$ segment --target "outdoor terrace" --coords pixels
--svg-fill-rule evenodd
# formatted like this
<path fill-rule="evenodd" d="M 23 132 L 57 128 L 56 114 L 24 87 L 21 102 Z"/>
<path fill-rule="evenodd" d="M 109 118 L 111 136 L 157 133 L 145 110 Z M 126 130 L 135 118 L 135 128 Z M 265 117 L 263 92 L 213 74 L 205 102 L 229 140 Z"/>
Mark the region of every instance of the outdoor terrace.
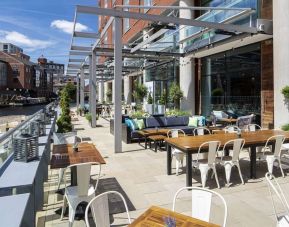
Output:
<path fill-rule="evenodd" d="M 113 137 L 109 132 L 109 123 L 107 120 L 100 118 L 96 128 L 91 128 L 85 118 L 78 116 L 78 121 L 74 121 L 74 127 L 77 131 L 77 135 L 94 144 L 104 158 L 107 164 L 103 165 L 101 178 L 99 186 L 99 191 L 117 190 L 125 195 L 128 203 L 132 220 L 136 219 L 140 215 L 146 210 L 153 205 L 162 207 L 172 209 L 173 196 L 178 189 L 186 185 L 186 173 L 177 175 L 166 175 L 166 151 L 161 151 L 155 152 L 150 149 L 145 149 L 137 143 L 129 144 L 122 144 L 123 148 L 123 153 L 114 153 L 113 141 Z M 243 150 L 242 154 L 241 166 L 245 184 L 241 184 L 237 170 L 233 169 L 231 181 L 233 184 L 229 187 L 225 187 L 225 175 L 223 167 L 217 169 L 221 187 L 219 190 L 214 180 L 209 178 L 207 182 L 208 188 L 220 193 L 226 200 L 228 207 L 228 215 L 227 226 L 240 226 L 244 227 L 255 226 L 276 226 L 276 223 L 269 192 L 264 176 L 267 171 L 267 167 L 265 162 L 257 163 L 257 180 L 249 180 L 249 167 L 248 152 Z M 48 181 L 44 183 L 44 193 L 45 191 L 43 211 L 37 212 L 37 226 L 68 226 L 68 220 L 66 216 L 61 222 L 60 216 L 54 212 L 62 206 L 62 196 L 55 194 L 58 177 L 58 170 L 49 170 L 49 174 Z M 190 197 L 189 193 L 181 197 L 177 204 L 177 211 L 189 215 L 191 207 L 190 202 Z M 211 222 L 221 224 L 223 212 L 220 208 L 218 201 L 214 201 L 212 209 Z M 280 172 L 279 168 L 274 168 L 274 172 L 285 193 L 287 199 L 289 195 L 289 177 L 282 178 Z M 193 186 L 201 187 L 200 180 L 200 173 L 197 171 L 193 173 Z M 120 212 L 114 220 L 114 225 L 123 224 L 125 215 Z M 74 226 L 85 226 L 84 220 L 74 221 Z M 284 159 L 283 166 L 284 171 L 288 173 L 288 163 Z"/>

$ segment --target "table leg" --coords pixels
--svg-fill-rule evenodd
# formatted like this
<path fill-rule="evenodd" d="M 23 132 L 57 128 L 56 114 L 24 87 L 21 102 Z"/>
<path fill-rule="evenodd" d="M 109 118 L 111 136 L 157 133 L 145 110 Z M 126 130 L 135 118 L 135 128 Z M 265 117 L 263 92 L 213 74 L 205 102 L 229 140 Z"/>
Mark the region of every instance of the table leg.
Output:
<path fill-rule="evenodd" d="M 172 158 L 171 154 L 172 155 L 171 151 L 171 147 L 168 143 L 166 144 L 167 150 L 167 175 L 171 175 L 171 166 Z"/>
<path fill-rule="evenodd" d="M 256 179 L 256 149 L 257 147 L 255 146 L 251 146 L 250 159 L 250 178 L 252 179 Z"/>
<path fill-rule="evenodd" d="M 71 186 L 77 186 L 77 167 L 75 166 L 71 168 Z"/>
<path fill-rule="evenodd" d="M 147 137 L 145 135 L 145 149 L 147 149 Z"/>
<path fill-rule="evenodd" d="M 157 152 L 158 145 L 158 141 L 155 141 L 155 152 Z"/>
<path fill-rule="evenodd" d="M 186 185 L 187 187 L 191 187 L 192 185 L 192 154 L 189 152 L 187 152 L 186 155 Z"/>

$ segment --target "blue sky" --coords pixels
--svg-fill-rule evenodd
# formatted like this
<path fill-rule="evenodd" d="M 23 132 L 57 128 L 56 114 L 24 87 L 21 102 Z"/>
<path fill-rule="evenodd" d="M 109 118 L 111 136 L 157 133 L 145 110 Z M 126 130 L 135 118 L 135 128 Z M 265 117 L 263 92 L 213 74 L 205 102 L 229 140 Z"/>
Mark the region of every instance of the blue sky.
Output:
<path fill-rule="evenodd" d="M 25 53 L 31 56 L 31 60 L 34 61 L 42 54 L 50 60 L 60 63 L 67 63 L 68 55 L 71 39 L 71 30 L 75 9 L 75 5 L 88 5 L 97 6 L 97 0 L 0 0 L 0 7 L 1 11 L 0 18 L 0 42 L 8 42 L 13 43 L 23 48 Z M 89 15 L 81 15 L 78 20 L 77 30 L 82 31 L 93 32 L 97 32 L 97 17 Z M 88 45 L 94 41 L 81 39 L 79 41 L 83 45 Z"/>

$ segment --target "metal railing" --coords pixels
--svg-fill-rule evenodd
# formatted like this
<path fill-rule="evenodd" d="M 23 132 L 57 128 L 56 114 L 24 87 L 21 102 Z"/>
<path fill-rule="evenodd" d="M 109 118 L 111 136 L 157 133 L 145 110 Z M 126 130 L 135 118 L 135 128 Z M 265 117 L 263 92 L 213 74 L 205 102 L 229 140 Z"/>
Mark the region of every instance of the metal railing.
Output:
<path fill-rule="evenodd" d="M 13 142 L 13 138 L 25 131 L 29 128 L 31 122 L 36 119 L 39 118 L 40 114 L 43 113 L 44 109 L 47 110 L 55 104 L 52 102 L 43 108 L 27 118 L 27 119 L 16 126 L 16 127 L 9 130 L 1 136 L 0 137 L 0 176 L 2 171 L 1 170 L 4 166 L 8 165 L 11 161 L 13 156 L 13 147 L 12 149 Z"/>

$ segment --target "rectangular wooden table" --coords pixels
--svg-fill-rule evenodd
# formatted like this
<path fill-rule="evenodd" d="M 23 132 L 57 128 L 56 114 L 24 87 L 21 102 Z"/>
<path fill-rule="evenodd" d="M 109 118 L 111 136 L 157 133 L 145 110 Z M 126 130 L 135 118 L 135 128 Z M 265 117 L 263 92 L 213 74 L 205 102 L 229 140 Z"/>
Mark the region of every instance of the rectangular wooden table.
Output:
<path fill-rule="evenodd" d="M 164 218 L 167 217 L 175 218 L 176 222 L 176 227 L 221 227 L 218 225 L 210 223 L 194 218 L 163 208 L 154 206 L 153 206 L 150 208 L 144 213 L 136 219 L 133 223 L 128 226 L 131 227 L 164 227 L 165 223 Z"/>
<path fill-rule="evenodd" d="M 147 149 L 147 140 L 149 136 L 161 135 L 165 135 L 165 137 L 170 129 L 161 128 L 159 129 L 155 129 L 151 128 L 153 129 L 149 129 L 139 130 L 138 132 L 143 138 L 144 136 L 145 142 L 145 149 Z M 140 140 L 139 143 L 140 145 Z"/>
<path fill-rule="evenodd" d="M 100 153 L 93 144 L 89 143 L 80 143 L 78 146 L 78 152 L 74 152 L 73 149 L 73 145 L 69 144 L 53 145 L 52 155 L 51 162 L 51 169 L 64 168 L 65 168 L 70 165 L 75 164 L 89 162 L 98 162 L 101 164 L 106 164 L 105 160 L 103 158 Z"/>
<path fill-rule="evenodd" d="M 191 187 L 192 183 L 192 154 L 196 154 L 201 144 L 205 142 L 212 141 L 216 141 L 216 140 L 221 142 L 221 149 L 227 141 L 238 138 L 235 133 L 227 133 L 225 134 L 217 134 L 198 136 L 191 136 L 175 138 L 169 138 L 165 139 L 167 146 L 167 174 L 171 176 L 171 163 L 172 159 L 171 154 L 171 147 L 175 147 L 182 151 L 186 154 L 186 185 Z M 245 147 L 251 148 L 250 157 L 250 178 L 255 179 L 256 177 L 256 147 L 260 146 L 264 146 L 268 138 L 275 135 L 285 135 L 285 142 L 289 142 L 289 132 L 287 132 L 276 130 L 260 130 L 255 132 L 243 132 L 241 136 L 245 141 Z"/>

